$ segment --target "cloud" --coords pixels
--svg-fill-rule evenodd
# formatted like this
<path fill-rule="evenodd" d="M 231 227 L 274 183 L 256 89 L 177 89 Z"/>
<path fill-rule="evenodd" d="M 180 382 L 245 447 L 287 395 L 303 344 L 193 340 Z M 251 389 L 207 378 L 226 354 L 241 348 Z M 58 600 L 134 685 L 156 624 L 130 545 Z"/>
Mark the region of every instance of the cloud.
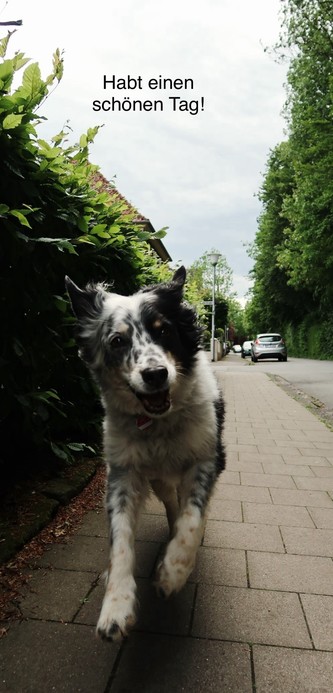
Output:
<path fill-rule="evenodd" d="M 51 137 L 69 119 L 73 132 L 70 137 L 75 140 L 89 127 L 104 123 L 91 150 L 91 157 L 108 179 L 116 176 L 116 187 L 157 227 L 170 226 L 164 242 L 172 257 L 189 264 L 212 246 L 221 249 L 234 273 L 234 285 L 243 297 L 249 282 L 245 279 L 252 265 L 243 243 L 253 243 L 260 206 L 256 197 L 270 148 L 283 138 L 284 122 L 280 114 L 285 98 L 283 85 L 287 67 L 276 64 L 262 48 L 277 41 L 280 25 L 278 16 L 279 0 L 172 0 L 158 2 L 151 0 L 124 0 L 120 3 L 101 0 L 85 5 L 59 0 L 52 8 L 42 0 L 11 0 L 6 12 L 23 19 L 23 26 L 12 38 L 12 48 L 22 50 L 40 65 L 44 76 L 50 72 L 52 51 L 57 47 L 64 48 L 65 68 L 63 81 L 45 103 L 41 111 L 49 120 L 40 127 L 42 137 Z M 162 99 L 164 106 L 163 112 L 113 112 L 97 113 L 92 110 L 93 99 L 109 98 Z M 194 90 L 148 90 L 148 78 L 193 78 Z M 121 77 L 142 77 L 143 88 L 132 91 L 103 89 L 103 75 Z M 182 100 L 204 100 L 204 111 L 200 108 L 197 115 L 172 110 L 171 94 L 180 96 Z"/>

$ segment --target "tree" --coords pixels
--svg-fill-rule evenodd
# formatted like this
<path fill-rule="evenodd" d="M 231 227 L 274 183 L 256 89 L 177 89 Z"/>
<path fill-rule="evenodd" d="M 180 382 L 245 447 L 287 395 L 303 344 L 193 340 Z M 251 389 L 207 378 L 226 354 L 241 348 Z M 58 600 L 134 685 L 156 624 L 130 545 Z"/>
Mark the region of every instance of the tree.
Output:
<path fill-rule="evenodd" d="M 328 0 L 281 0 L 283 20 L 280 42 L 276 49 L 280 56 L 289 55 L 287 94 L 285 113 L 288 129 L 288 139 L 276 147 L 270 154 L 263 184 L 259 194 L 263 207 L 258 223 L 258 232 L 250 253 L 254 260 L 252 299 L 246 309 L 246 317 L 249 326 L 256 331 L 262 329 L 281 330 L 283 325 L 293 336 L 293 341 L 302 355 L 306 354 L 306 335 L 311 332 L 309 326 L 314 326 L 312 332 L 322 332 L 323 340 L 316 338 L 319 356 L 325 334 L 331 333 L 331 309 L 333 297 L 333 182 L 331 173 L 333 165 L 333 5 Z"/>
<path fill-rule="evenodd" d="M 215 249 L 206 252 L 188 268 L 188 292 L 186 296 L 196 307 L 199 317 L 206 326 L 206 332 L 210 334 L 211 328 L 211 308 L 206 305 L 212 298 L 214 270 L 209 258 L 211 253 L 220 253 Z M 233 300 L 235 295 L 232 291 L 232 271 L 227 262 L 226 258 L 221 254 L 216 266 L 215 277 L 215 324 L 216 330 L 223 334 L 228 321 L 229 302 Z"/>
<path fill-rule="evenodd" d="M 258 220 L 258 229 L 255 240 L 249 252 L 254 261 L 254 266 L 250 273 L 254 281 L 251 304 L 247 309 L 247 317 L 254 332 L 265 330 L 277 330 L 282 323 L 292 320 L 297 321 L 301 320 L 304 315 L 304 303 L 312 307 L 311 293 L 304 287 L 294 288 L 290 282 L 290 277 L 280 260 L 286 248 L 286 236 L 291 233 L 291 225 L 288 210 L 295 191 L 295 176 L 292 153 L 288 140 L 280 144 L 270 153 L 262 186 L 259 195 L 263 208 Z"/>
<path fill-rule="evenodd" d="M 285 213 L 289 222 L 283 247 L 278 258 L 279 266 L 285 270 L 290 284 L 297 289 L 306 287 L 314 296 L 318 307 L 329 311 L 333 297 L 333 182 L 331 173 L 333 165 L 333 4 L 324 0 L 289 0 L 284 9 L 284 45 L 294 50 L 288 73 L 288 94 L 286 112 L 289 128 L 289 142 L 294 171 L 295 185 L 293 194 L 285 205 Z"/>
<path fill-rule="evenodd" d="M 212 253 L 219 253 L 219 251 L 215 249 L 211 249 L 210 251 L 206 251 L 202 256 L 191 265 L 188 271 L 189 280 L 196 284 L 198 292 L 200 291 L 206 295 L 208 290 L 212 295 L 213 283 L 213 267 L 209 259 L 209 255 Z M 216 266 L 215 279 L 216 297 L 225 297 L 232 295 L 232 271 L 227 262 L 225 256 L 221 254 Z"/>

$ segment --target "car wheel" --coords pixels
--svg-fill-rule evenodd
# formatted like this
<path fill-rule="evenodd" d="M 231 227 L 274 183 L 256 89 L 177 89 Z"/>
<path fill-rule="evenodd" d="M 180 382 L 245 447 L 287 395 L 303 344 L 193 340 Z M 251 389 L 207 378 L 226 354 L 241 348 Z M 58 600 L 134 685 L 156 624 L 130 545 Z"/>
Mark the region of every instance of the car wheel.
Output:
<path fill-rule="evenodd" d="M 258 359 L 257 358 L 253 356 L 252 359 L 254 363 L 257 363 Z"/>

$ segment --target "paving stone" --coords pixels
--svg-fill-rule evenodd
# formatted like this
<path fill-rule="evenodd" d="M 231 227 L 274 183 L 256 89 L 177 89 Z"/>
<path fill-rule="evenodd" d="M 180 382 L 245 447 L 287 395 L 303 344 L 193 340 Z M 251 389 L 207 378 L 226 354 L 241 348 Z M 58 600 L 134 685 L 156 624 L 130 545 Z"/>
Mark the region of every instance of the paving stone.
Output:
<path fill-rule="evenodd" d="M 163 516 L 155 515 L 142 514 L 139 520 L 136 532 L 136 539 L 143 541 L 164 542 L 168 541 L 169 536 L 169 532 L 167 520 L 165 513 L 164 512 Z M 332 506 L 333 508 L 333 501 Z"/>
<path fill-rule="evenodd" d="M 304 429 L 304 420 L 293 417 L 293 420 L 288 420 L 283 422 L 283 428 L 287 430 L 293 430 Z M 323 424 L 315 418 L 315 416 L 307 417 L 307 425 L 306 430 L 311 431 L 322 431 Z"/>
<path fill-rule="evenodd" d="M 323 650 L 333 650 L 333 597 L 329 596 L 309 595 L 301 595 L 301 599 L 315 648 Z"/>
<path fill-rule="evenodd" d="M 190 581 L 208 584 L 216 584 L 247 587 L 247 575 L 245 551 L 234 549 L 212 548 L 203 546 L 199 548 L 195 567 L 190 577 Z"/>
<path fill-rule="evenodd" d="M 303 465 L 305 464 L 313 466 L 320 466 L 320 467 L 324 466 L 331 467 L 329 460 L 327 458 L 312 456 L 308 456 L 305 458 L 300 454 L 295 453 L 293 454 L 288 454 L 287 452 L 282 456 L 283 460 L 286 464 Z"/>
<path fill-rule="evenodd" d="M 294 475 L 295 474 L 299 476 L 305 476 L 314 477 L 314 472 L 308 465 L 302 464 L 287 464 L 282 461 L 278 462 L 270 462 L 264 462 L 263 465 L 264 472 L 267 474 Z"/>
<path fill-rule="evenodd" d="M 285 440 L 289 441 L 292 439 L 290 434 L 286 431 L 281 428 L 274 431 L 268 429 L 264 431 L 255 434 L 255 441 L 257 444 L 260 443 L 269 444 L 273 444 L 273 445 L 277 442 L 281 440 Z"/>
<path fill-rule="evenodd" d="M 284 552 L 284 548 L 278 528 L 273 526 L 267 526 L 263 524 L 253 524 L 208 520 L 206 524 L 203 543 L 206 546 L 211 546 L 227 548 L 236 548 L 240 549 L 270 551 Z"/>
<path fill-rule="evenodd" d="M 333 508 L 307 508 L 317 528 L 333 529 Z"/>
<path fill-rule="evenodd" d="M 286 451 L 292 455 L 294 450 L 296 454 L 303 454 L 301 451 L 301 447 L 302 443 L 297 441 L 284 441 L 282 440 L 277 443 L 279 444 L 269 446 L 264 444 L 258 445 L 258 449 L 259 453 L 266 454 L 279 454 L 283 455 Z M 307 441 L 307 448 L 303 447 L 303 450 L 307 449 L 307 454 L 314 456 L 323 456 L 314 445 Z"/>
<path fill-rule="evenodd" d="M 297 595 L 271 591 L 217 586 L 199 586 L 197 597 L 192 634 L 200 637 L 244 642 L 274 644 L 289 647 L 311 647 L 311 642 L 307 630 L 301 607 Z"/>
<path fill-rule="evenodd" d="M 290 527 L 282 526 L 281 531 L 283 539 L 287 552 L 293 554 L 302 554 L 316 556 L 328 556 L 333 557 L 333 530 L 327 529 Z"/>
<path fill-rule="evenodd" d="M 216 519 L 230 521 L 235 521 L 242 522 L 242 515 L 241 502 L 234 500 L 224 500 L 217 498 L 213 498 L 209 504 L 207 517 L 210 519 Z"/>
<path fill-rule="evenodd" d="M 1 670 L 1 690 L 7 693 L 43 693 L 50 691 L 61 693 L 104 693 L 110 675 L 119 650 L 114 644 L 106 650 L 106 644 L 96 639 L 93 628 L 73 624 L 44 622 L 31 620 L 22 622 L 11 627 L 7 636 L 1 640 L 2 665 Z"/>
<path fill-rule="evenodd" d="M 219 482 L 217 483 L 226 484 L 240 484 L 240 477 L 238 472 L 237 471 L 233 471 L 225 470 L 220 477 Z"/>
<path fill-rule="evenodd" d="M 258 454 L 258 448 L 256 445 L 252 444 L 247 444 L 243 443 L 245 444 L 230 444 L 228 445 L 228 449 L 232 452 L 237 452 L 242 454 L 245 453 L 254 453 Z"/>
<path fill-rule="evenodd" d="M 163 502 L 158 499 L 154 493 L 151 493 L 144 506 L 141 514 L 154 514 L 166 516 L 166 512 Z"/>
<path fill-rule="evenodd" d="M 286 648 L 256 646 L 253 647 L 254 666 L 256 685 L 256 693 L 331 693 L 333 685 L 333 659 L 331 653 L 284 649 Z"/>
<path fill-rule="evenodd" d="M 137 578 L 137 593 L 138 601 L 136 630 L 177 635 L 187 635 L 189 631 L 196 584 L 188 582 L 180 593 L 172 596 L 167 600 L 159 598 L 151 581 Z M 104 581 L 100 580 L 98 584 L 85 601 L 75 619 L 76 624 L 96 625 L 104 596 L 105 587 Z"/>
<path fill-rule="evenodd" d="M 162 635 L 150 635 L 142 633 L 133 633 L 124 648 L 116 674 L 108 693 L 123 693 L 133 691 L 137 693 L 183 693 L 187 691 L 204 691 L 208 693 L 220 693 L 224 691 L 230 693 L 251 693 L 252 689 L 249 646 L 236 643 L 216 642 L 192 638 L 173 638 Z"/>
<path fill-rule="evenodd" d="M 257 461 L 258 457 L 259 456 L 255 456 L 257 460 L 251 461 L 245 461 L 237 459 L 232 460 L 227 462 L 228 469 L 232 470 L 239 471 L 239 472 L 244 471 L 256 473 L 263 473 L 263 468 L 260 462 Z"/>
<path fill-rule="evenodd" d="M 322 467 L 316 466 L 318 467 L 313 467 L 313 472 L 315 476 L 322 477 L 333 477 L 333 466 L 327 467 Z"/>
<path fill-rule="evenodd" d="M 178 635 L 188 635 L 191 622 L 195 592 L 196 588 L 195 584 L 188 582 L 179 594 L 171 595 L 167 601 L 157 596 L 156 591 L 150 580 L 137 579 L 138 591 L 137 593 L 139 606 L 138 611 L 138 618 L 135 630 L 158 633 Z"/>
<path fill-rule="evenodd" d="M 304 527 L 314 527 L 314 524 L 307 509 L 303 507 L 269 504 L 260 504 L 243 502 L 244 522 L 251 523 L 259 523 L 271 525 L 286 525 Z"/>
<path fill-rule="evenodd" d="M 333 453 L 333 435 L 329 443 L 328 441 L 325 442 L 315 441 L 314 443 L 315 447 L 321 451 L 321 454 L 325 452 L 325 456 L 332 455 Z"/>
<path fill-rule="evenodd" d="M 315 448 L 311 449 L 309 447 L 305 448 L 301 447 L 299 448 L 301 455 L 305 456 L 306 457 L 310 457 L 314 456 L 318 458 L 323 457 L 321 458 L 326 458 L 332 455 L 333 453 L 333 448 L 324 448 L 318 447 L 318 443 Z"/>
<path fill-rule="evenodd" d="M 278 454 L 266 455 L 255 453 L 256 454 L 250 453 L 239 453 L 239 461 L 246 463 L 268 463 L 272 462 L 279 463 L 283 464 L 283 459 L 282 455 Z M 256 472 L 252 469 L 244 470 L 245 471 L 251 471 Z"/>
<path fill-rule="evenodd" d="M 96 585 L 90 592 L 82 603 L 81 607 L 74 619 L 75 623 L 87 625 L 96 627 L 96 624 L 99 616 L 105 591 L 105 581 L 103 576 L 100 577 Z"/>
<path fill-rule="evenodd" d="M 214 498 L 221 498 L 227 500 L 238 500 L 242 501 L 270 503 L 271 499 L 269 492 L 267 488 L 261 488 L 232 485 L 218 486 L 214 493 Z"/>
<path fill-rule="evenodd" d="M 296 485 L 299 489 L 306 490 L 315 490 L 322 491 L 333 492 L 333 477 L 315 477 L 311 478 L 294 476 Z"/>
<path fill-rule="evenodd" d="M 228 468 L 230 467 L 230 463 L 238 460 L 238 453 L 236 452 L 231 452 L 230 450 L 226 449 L 226 467 Z"/>
<path fill-rule="evenodd" d="M 134 572 L 134 577 L 150 577 L 153 573 L 159 555 L 161 551 L 161 544 L 156 542 L 151 542 L 135 541 L 135 554 L 136 556 Z"/>
<path fill-rule="evenodd" d="M 36 566 L 51 566 L 58 569 L 66 570 L 91 571 L 97 573 L 105 569 L 108 561 L 108 541 L 103 537 L 76 535 L 65 544 L 56 545 L 45 552 L 41 558 L 36 561 Z"/>
<path fill-rule="evenodd" d="M 241 473 L 241 484 L 250 486 L 263 487 L 291 488 L 295 488 L 295 484 L 291 476 L 279 474 L 267 474 L 269 473 L 259 474 L 247 473 L 243 472 L 245 473 Z"/>
<path fill-rule="evenodd" d="M 320 442 L 324 444 L 332 444 L 333 438 L 333 433 L 327 429 L 323 423 L 322 429 L 314 430 L 305 430 L 305 436 L 311 440 L 311 442 Z"/>
<path fill-rule="evenodd" d="M 312 443 L 317 438 L 312 437 L 318 435 L 318 433 L 314 431 L 310 431 L 310 435 L 307 435 L 306 431 L 300 430 L 290 430 L 289 429 L 288 434 L 291 440 L 303 442 L 303 445 L 306 445 L 306 441 L 310 441 Z"/>
<path fill-rule="evenodd" d="M 333 508 L 333 502 L 332 500 L 325 491 L 319 491 L 284 489 L 275 489 L 271 488 L 271 495 L 274 503 L 278 505 L 312 506 L 313 507 L 324 507 Z"/>
<path fill-rule="evenodd" d="M 333 563 L 330 558 L 284 554 L 257 552 L 250 552 L 247 553 L 250 587 L 272 590 L 279 590 L 304 593 L 333 595 Z"/>
<path fill-rule="evenodd" d="M 82 535 L 108 538 L 108 526 L 106 513 L 102 510 L 97 511 L 99 512 L 93 511 L 88 512 L 84 518 L 83 522 L 78 526 L 77 533 L 78 535 Z"/>
<path fill-rule="evenodd" d="M 94 575 L 90 572 L 84 572 L 60 570 L 50 570 L 40 569 L 33 574 L 24 593 L 20 606 L 21 611 L 24 617 L 43 619 L 58 621 L 71 621 L 83 602 L 94 581 Z"/>

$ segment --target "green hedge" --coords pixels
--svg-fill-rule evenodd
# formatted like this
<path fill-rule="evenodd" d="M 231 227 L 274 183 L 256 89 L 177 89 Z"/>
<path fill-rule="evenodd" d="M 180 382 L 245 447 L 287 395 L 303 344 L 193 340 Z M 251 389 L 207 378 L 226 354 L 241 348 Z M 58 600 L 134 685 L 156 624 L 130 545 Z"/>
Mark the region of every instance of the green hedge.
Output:
<path fill-rule="evenodd" d="M 26 65 L 27 59 L 20 52 L 7 60 L 6 55 L 8 40 L 7 36 L 0 43 L 0 212 L 1 237 L 0 312 L 2 338 L 0 359 L 1 463 L 16 469 L 56 457 L 69 462 L 99 440 L 100 408 L 95 390 L 85 369 L 78 358 L 73 338 L 73 318 L 64 289 L 64 277 L 67 273 L 80 286 L 92 279 L 112 282 L 116 291 L 130 293 L 144 283 L 156 281 L 159 269 L 157 260 L 151 255 L 147 234 L 137 226 L 121 204 L 112 203 L 108 193 L 95 186 L 94 175 L 97 169 L 88 162 L 88 148 L 99 128 L 92 129 L 74 146 L 66 146 L 66 132 L 61 132 L 48 143 L 38 138 L 35 126 L 43 118 L 35 111 L 47 96 L 49 88 L 62 77 L 62 60 L 58 50 L 54 55 L 52 74 L 42 81 L 38 64 Z M 25 66 L 21 85 L 12 90 L 13 78 Z"/>
<path fill-rule="evenodd" d="M 291 356 L 314 359 L 329 360 L 333 359 L 333 318 L 329 317 L 321 323 L 316 323 L 318 315 L 309 315 L 298 325 L 286 324 L 283 333 L 287 342 L 288 352 Z"/>

